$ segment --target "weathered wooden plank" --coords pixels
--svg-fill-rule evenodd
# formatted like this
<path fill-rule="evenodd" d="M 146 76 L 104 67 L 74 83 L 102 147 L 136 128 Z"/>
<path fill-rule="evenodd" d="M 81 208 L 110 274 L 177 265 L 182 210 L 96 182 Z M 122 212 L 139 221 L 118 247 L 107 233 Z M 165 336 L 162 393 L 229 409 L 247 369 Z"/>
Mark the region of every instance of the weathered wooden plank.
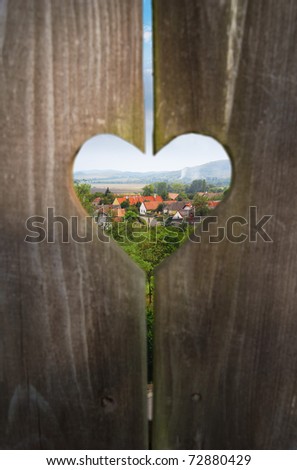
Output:
<path fill-rule="evenodd" d="M 224 226 L 228 217 L 235 215 L 248 216 L 250 206 L 258 206 L 258 219 L 265 214 L 272 214 L 274 218 L 265 226 L 274 243 L 266 243 L 258 237 L 256 242 L 231 243 L 227 240 L 218 244 L 210 244 L 206 235 L 200 244 L 188 243 L 158 269 L 157 276 L 155 375 L 154 382 L 154 447 L 184 449 L 291 449 L 297 446 L 297 413 L 296 406 L 297 384 L 297 341 L 296 290 L 297 280 L 296 219 L 292 212 L 297 202 L 295 187 L 297 172 L 296 130 L 297 52 L 295 45 L 297 32 L 297 4 L 293 1 L 240 1 L 190 0 L 175 2 L 168 0 L 154 0 L 155 33 L 155 125 L 155 146 L 158 151 L 173 137 L 190 131 L 214 136 L 228 149 L 233 161 L 234 177 L 232 193 L 217 211 L 220 226 Z"/>
<path fill-rule="evenodd" d="M 1 89 L 1 226 L 0 402 L 0 448 L 97 449 L 124 449 L 145 448 L 147 444 L 146 415 L 146 379 L 144 289 L 144 275 L 114 243 L 104 243 L 96 238 L 91 243 L 61 242 L 61 223 L 56 229 L 57 238 L 54 243 L 26 244 L 25 220 L 35 214 L 46 217 L 47 206 L 54 208 L 55 214 L 66 217 L 77 216 L 83 234 L 85 215 L 72 189 L 72 163 L 77 150 L 91 136 L 101 133 L 114 133 L 143 149 L 143 104 L 141 47 L 142 29 L 141 0 L 2 0 L 0 4 Z"/>

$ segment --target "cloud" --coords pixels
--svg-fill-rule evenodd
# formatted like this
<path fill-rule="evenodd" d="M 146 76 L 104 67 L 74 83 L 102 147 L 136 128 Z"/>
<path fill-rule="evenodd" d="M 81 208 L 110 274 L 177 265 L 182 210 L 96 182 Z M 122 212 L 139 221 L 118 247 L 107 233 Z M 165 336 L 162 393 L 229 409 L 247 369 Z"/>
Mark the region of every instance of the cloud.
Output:
<path fill-rule="evenodd" d="M 144 28 L 143 36 L 144 42 L 148 43 L 151 42 L 152 38 L 152 31 L 150 26 L 149 25 L 145 25 Z"/>
<path fill-rule="evenodd" d="M 152 39 L 152 32 L 146 31 L 145 31 L 143 35 L 144 41 L 146 42 L 150 42 Z"/>

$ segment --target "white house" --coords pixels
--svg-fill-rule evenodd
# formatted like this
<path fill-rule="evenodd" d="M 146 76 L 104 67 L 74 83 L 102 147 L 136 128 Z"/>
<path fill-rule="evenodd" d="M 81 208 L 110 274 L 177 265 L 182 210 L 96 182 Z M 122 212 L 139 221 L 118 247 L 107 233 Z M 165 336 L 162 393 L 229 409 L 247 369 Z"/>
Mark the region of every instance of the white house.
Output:
<path fill-rule="evenodd" d="M 139 209 L 140 213 L 140 215 L 145 215 L 146 213 L 146 208 L 143 202 L 142 202 Z"/>
<path fill-rule="evenodd" d="M 172 220 L 179 220 L 183 219 L 183 218 L 182 214 L 178 211 L 173 215 Z"/>
<path fill-rule="evenodd" d="M 157 201 L 150 201 L 146 202 L 142 202 L 139 210 L 140 211 L 140 215 L 146 215 L 148 211 L 149 212 L 153 212 L 156 211 L 161 202 Z"/>

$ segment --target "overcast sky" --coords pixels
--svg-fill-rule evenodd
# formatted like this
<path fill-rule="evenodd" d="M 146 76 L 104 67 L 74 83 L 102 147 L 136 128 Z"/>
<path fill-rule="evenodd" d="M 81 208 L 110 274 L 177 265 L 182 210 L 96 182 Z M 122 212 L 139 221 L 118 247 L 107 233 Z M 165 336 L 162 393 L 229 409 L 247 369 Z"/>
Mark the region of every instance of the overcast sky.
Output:
<path fill-rule="evenodd" d="M 113 169 L 135 171 L 146 171 L 175 170 L 190 166 L 194 166 L 216 160 L 228 158 L 224 150 L 219 143 L 213 139 L 208 137 L 191 134 L 179 137 L 166 147 L 159 152 L 157 156 L 152 156 L 153 106 L 152 79 L 152 25 L 151 0 L 143 0 L 143 63 L 145 94 L 146 143 L 146 153 L 142 154 L 138 149 L 119 138 L 111 135 L 98 135 L 87 141 L 82 147 L 76 159 L 74 167 L 74 171 L 96 169 Z"/>

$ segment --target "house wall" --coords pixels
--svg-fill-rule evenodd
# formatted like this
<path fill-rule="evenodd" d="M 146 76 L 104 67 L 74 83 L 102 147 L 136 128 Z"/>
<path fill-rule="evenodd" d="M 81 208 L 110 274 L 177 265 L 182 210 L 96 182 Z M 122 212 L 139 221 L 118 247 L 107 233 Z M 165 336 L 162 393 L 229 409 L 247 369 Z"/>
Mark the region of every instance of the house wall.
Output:
<path fill-rule="evenodd" d="M 140 210 L 140 214 L 143 215 L 147 214 L 146 213 L 146 209 L 144 204 L 142 203 L 139 210 Z"/>
<path fill-rule="evenodd" d="M 177 211 L 174 215 L 173 218 L 173 219 L 177 220 L 175 219 L 182 219 L 183 218 L 181 214 Z"/>

